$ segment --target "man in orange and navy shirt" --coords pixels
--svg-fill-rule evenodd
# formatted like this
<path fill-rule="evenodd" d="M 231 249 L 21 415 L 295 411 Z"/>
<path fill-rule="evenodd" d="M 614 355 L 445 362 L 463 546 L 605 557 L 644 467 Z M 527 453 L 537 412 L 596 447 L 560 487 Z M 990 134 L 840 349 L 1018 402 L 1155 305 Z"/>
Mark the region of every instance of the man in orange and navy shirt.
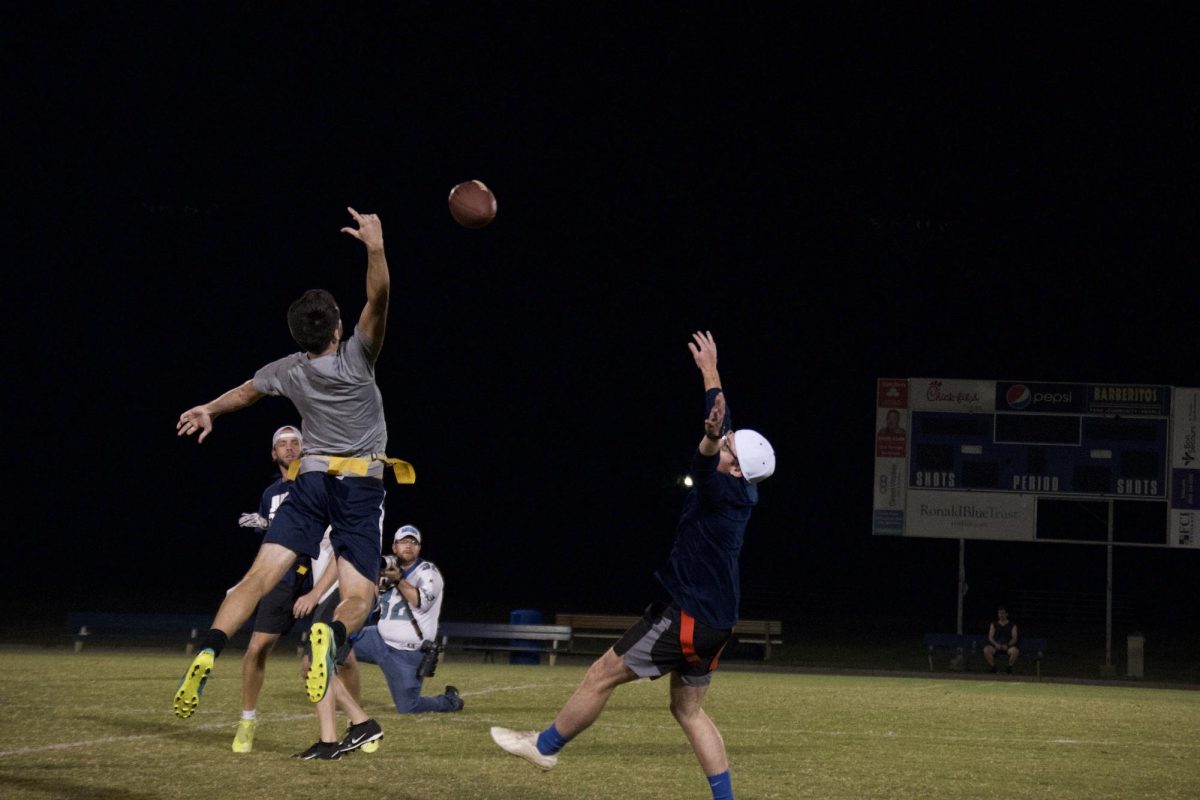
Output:
<path fill-rule="evenodd" d="M 720 655 L 737 622 L 740 595 L 739 562 L 745 531 L 758 497 L 756 484 L 773 474 L 776 455 L 764 436 L 750 429 L 731 430 L 717 366 L 717 349 L 711 333 L 695 332 L 689 348 L 706 384 L 706 413 L 703 438 L 693 456 L 691 471 L 694 486 L 686 498 L 674 543 L 666 564 L 655 573 L 670 599 L 649 605 L 642 618 L 590 667 L 579 687 L 549 727 L 540 732 L 493 727 L 490 734 L 501 748 L 547 771 L 556 765 L 558 751 L 597 719 L 616 686 L 644 677 L 653 679 L 670 674 L 671 711 L 687 736 L 710 785 L 714 800 L 734 800 L 724 742 L 716 726 L 701 707 Z"/>

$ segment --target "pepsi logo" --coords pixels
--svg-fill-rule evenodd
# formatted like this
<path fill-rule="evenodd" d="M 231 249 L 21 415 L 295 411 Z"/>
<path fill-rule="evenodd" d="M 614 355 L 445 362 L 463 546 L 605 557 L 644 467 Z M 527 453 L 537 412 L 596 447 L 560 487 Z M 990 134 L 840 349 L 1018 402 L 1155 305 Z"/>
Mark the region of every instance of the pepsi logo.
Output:
<path fill-rule="evenodd" d="M 1023 409 L 1028 407 L 1031 403 L 1033 398 L 1030 389 L 1026 386 L 1022 384 L 1015 384 L 1008 389 L 1006 393 L 1006 401 L 1009 407 L 1015 409 Z"/>

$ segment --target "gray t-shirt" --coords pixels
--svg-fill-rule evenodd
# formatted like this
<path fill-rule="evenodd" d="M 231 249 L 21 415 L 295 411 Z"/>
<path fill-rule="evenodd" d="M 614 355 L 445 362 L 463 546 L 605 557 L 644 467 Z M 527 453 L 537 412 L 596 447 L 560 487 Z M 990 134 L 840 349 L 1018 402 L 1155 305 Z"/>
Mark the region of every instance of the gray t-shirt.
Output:
<path fill-rule="evenodd" d="M 386 451 L 387 435 L 381 395 L 375 382 L 374 364 L 380 350 L 356 327 L 354 335 L 342 343 L 335 353 L 310 360 L 304 352 L 290 355 L 270 363 L 258 370 L 253 379 L 254 388 L 264 394 L 287 397 L 294 403 L 302 418 L 303 454 L 363 457 Z"/>

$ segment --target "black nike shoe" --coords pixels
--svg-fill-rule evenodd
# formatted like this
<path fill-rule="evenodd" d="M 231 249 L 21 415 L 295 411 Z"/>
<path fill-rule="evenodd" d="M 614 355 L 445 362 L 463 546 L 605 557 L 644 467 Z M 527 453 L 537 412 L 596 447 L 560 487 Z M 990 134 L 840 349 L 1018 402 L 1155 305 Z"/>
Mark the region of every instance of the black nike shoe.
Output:
<path fill-rule="evenodd" d="M 342 753 L 339 743 L 335 742 L 325 742 L 319 741 L 303 752 L 294 754 L 292 758 L 304 760 L 338 760 L 342 758 Z"/>
<path fill-rule="evenodd" d="M 377 722 L 371 718 L 361 723 L 350 726 L 341 742 L 337 744 L 340 754 L 349 753 L 383 737 L 383 731 Z"/>
<path fill-rule="evenodd" d="M 464 708 L 464 703 L 457 688 L 452 685 L 446 685 L 444 695 L 448 697 L 452 705 L 451 711 L 460 711 Z"/>

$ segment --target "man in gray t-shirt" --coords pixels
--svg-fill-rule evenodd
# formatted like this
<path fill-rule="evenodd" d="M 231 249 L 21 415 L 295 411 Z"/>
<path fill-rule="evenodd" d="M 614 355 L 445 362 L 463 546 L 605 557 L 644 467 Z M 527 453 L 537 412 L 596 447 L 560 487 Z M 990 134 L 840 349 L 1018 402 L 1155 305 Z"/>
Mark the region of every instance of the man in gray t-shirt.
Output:
<path fill-rule="evenodd" d="M 231 635 L 246 621 L 263 595 L 273 587 L 300 554 L 316 557 L 324 529 L 330 525 L 342 599 L 331 624 L 316 623 L 310 632 L 310 669 L 306 685 L 310 701 L 321 701 L 333 676 L 336 649 L 363 625 L 374 600 L 381 548 L 386 436 L 381 397 L 375 382 L 374 368 L 385 334 L 390 285 L 380 218 L 348 209 L 358 227 L 340 229 L 363 243 L 367 251 L 366 302 L 352 336 L 344 340 L 339 307 L 325 290 L 310 290 L 293 303 L 288 312 L 289 329 L 302 350 L 258 369 L 253 378 L 210 402 L 183 412 L 176 427 L 179 435 L 199 434 L 198 442 L 205 441 L 217 416 L 247 407 L 268 394 L 290 398 L 302 417 L 303 450 L 289 498 L 280 507 L 249 572 L 225 598 L 174 698 L 174 712 L 183 719 L 192 715 L 214 661 Z M 336 733 L 323 728 L 320 743 L 337 741 Z"/>
<path fill-rule="evenodd" d="M 387 436 L 380 392 L 375 382 L 374 363 L 379 353 L 379 345 L 356 329 L 355 334 L 334 353 L 322 358 L 310 359 L 306 353 L 294 353 L 258 369 L 252 381 L 254 389 L 265 395 L 285 396 L 291 399 L 303 417 L 305 441 L 304 455 L 346 455 L 367 457 L 385 451 Z"/>

